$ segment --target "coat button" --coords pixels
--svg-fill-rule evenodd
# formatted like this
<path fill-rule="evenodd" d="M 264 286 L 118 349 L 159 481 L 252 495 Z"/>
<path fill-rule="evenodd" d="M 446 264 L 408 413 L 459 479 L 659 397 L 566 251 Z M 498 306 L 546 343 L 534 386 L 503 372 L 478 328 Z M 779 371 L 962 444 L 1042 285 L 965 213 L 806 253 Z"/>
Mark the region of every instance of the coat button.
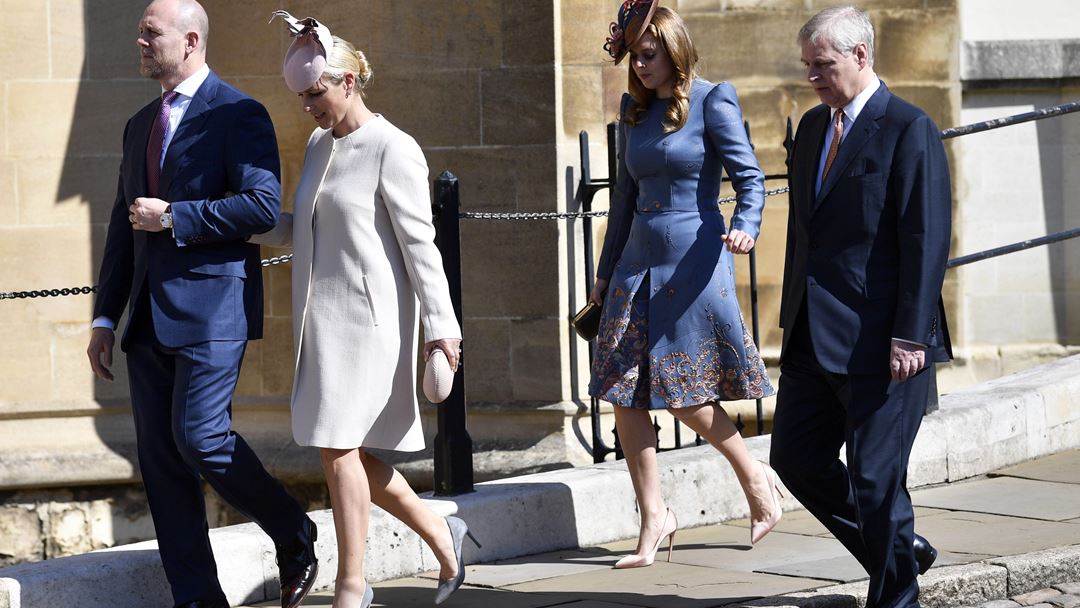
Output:
<path fill-rule="evenodd" d="M 675 294 L 675 289 L 673 288 L 669 288 L 668 291 L 668 295 L 671 296 Z"/>
<path fill-rule="evenodd" d="M 661 208 L 661 203 L 658 201 L 654 201 L 654 208 L 658 208 L 657 209 Z"/>

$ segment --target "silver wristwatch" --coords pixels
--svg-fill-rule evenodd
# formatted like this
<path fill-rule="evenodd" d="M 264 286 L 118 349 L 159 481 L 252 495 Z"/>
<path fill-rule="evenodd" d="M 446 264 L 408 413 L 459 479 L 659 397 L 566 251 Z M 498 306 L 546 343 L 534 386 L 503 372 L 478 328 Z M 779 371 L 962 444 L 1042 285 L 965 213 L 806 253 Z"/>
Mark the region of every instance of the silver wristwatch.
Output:
<path fill-rule="evenodd" d="M 160 217 L 160 222 L 163 228 L 168 229 L 172 229 L 173 225 L 173 220 L 171 212 L 171 205 L 168 205 L 165 210 Z"/>

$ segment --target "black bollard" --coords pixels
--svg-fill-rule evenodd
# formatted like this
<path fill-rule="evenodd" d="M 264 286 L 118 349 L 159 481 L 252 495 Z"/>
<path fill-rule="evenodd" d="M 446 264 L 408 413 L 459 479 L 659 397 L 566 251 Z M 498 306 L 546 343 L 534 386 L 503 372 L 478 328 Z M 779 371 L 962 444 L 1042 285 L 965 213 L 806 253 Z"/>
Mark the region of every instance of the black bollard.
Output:
<path fill-rule="evenodd" d="M 434 491 L 436 496 L 452 496 L 473 491 L 473 445 L 466 426 L 465 357 L 463 352 L 454 380 L 452 390 L 447 400 L 438 405 L 438 429 L 434 441 Z M 434 182 L 435 200 L 432 207 L 436 232 L 436 244 L 440 250 L 456 318 L 463 329 L 459 216 L 460 210 L 458 179 L 448 171 L 444 171 Z"/>

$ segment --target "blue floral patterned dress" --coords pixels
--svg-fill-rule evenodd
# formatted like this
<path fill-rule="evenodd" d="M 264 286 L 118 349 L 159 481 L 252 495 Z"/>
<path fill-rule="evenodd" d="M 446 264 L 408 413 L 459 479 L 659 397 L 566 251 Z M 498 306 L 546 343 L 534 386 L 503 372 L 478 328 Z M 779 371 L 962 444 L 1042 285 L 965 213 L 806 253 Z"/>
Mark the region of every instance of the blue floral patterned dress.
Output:
<path fill-rule="evenodd" d="M 620 123 L 619 166 L 597 277 L 609 280 L 592 366 L 589 394 L 618 406 L 655 409 L 685 407 L 710 402 L 756 398 L 773 394 L 763 362 L 744 323 L 736 295 L 733 256 L 720 238 L 728 230 L 717 202 L 724 169 L 731 178 L 738 198 L 730 225 L 757 239 L 764 202 L 764 177 L 748 140 L 734 87 L 727 83 L 714 84 L 698 79 L 691 86 L 687 124 L 671 134 L 662 130 L 668 100 L 654 100 L 636 126 Z M 623 95 L 622 111 L 626 112 L 631 97 Z"/>

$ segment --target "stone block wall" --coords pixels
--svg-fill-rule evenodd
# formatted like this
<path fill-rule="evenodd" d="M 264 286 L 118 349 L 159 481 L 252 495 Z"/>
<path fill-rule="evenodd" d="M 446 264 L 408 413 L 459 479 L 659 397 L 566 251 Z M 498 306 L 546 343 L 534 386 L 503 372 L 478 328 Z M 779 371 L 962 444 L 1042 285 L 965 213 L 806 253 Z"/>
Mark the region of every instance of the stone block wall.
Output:
<path fill-rule="evenodd" d="M 1080 226 L 1080 183 L 1073 168 L 1080 157 L 1080 115 L 1069 114 L 971 136 L 960 140 L 962 189 L 966 207 L 962 228 L 963 254 L 1022 241 Z M 1076 101 L 1080 96 L 1080 36 L 1074 25 L 1080 14 L 1080 6 L 1067 0 L 1037 0 L 1021 5 L 1000 0 L 966 1 L 961 6 L 963 40 L 961 71 L 963 90 L 962 115 L 964 122 L 980 121 Z M 977 263 L 962 269 L 966 291 L 959 297 L 966 312 L 962 332 L 969 343 L 997 346 L 1024 344 L 1052 344 L 1075 345 L 1080 343 L 1080 267 L 1067 261 L 1080 257 L 1080 242 L 1072 240 Z"/>
<path fill-rule="evenodd" d="M 270 11 L 283 7 L 298 16 L 315 15 L 367 53 L 376 75 L 366 95 L 369 106 L 415 137 L 426 153 L 432 179 L 445 169 L 458 176 L 465 211 L 558 211 L 571 209 L 580 171 L 578 132 L 588 130 L 593 177 L 606 177 L 605 125 L 615 118 L 628 66 L 613 67 L 601 48 L 618 0 L 500 1 L 205 0 L 211 19 L 209 62 L 224 78 L 266 104 L 276 126 L 282 159 L 286 210 L 301 168 L 303 148 L 314 125 L 280 81 L 279 66 L 288 42 L 279 23 L 265 24 Z M 0 42 L 0 291 L 93 284 L 96 280 L 126 118 L 157 94 L 157 85 L 138 77 L 134 39 L 144 0 L 0 0 L 0 11 L 19 23 L 23 37 Z M 552 440 L 555 424 L 537 425 L 535 437 L 500 442 L 499 407 L 516 415 L 546 407 L 573 409 L 570 402 L 583 398 L 587 371 L 584 343 L 571 337 L 566 317 L 586 298 L 581 270 L 581 222 L 503 222 L 463 220 L 464 306 L 469 400 L 486 408 L 474 439 L 502 452 L 491 462 L 508 463 L 510 450 L 551 440 L 565 463 L 570 449 L 583 451 L 567 425 L 564 444 Z M 122 357 L 117 357 L 117 382 L 93 381 L 84 355 L 92 298 L 77 297 L 0 302 L 0 409 L 0 437 L 49 419 L 74 446 L 83 445 L 80 432 L 116 454 L 102 480 L 117 484 L 134 479 L 129 437 L 114 428 L 128 397 Z M 701 53 L 700 76 L 735 84 L 765 173 L 784 173 L 784 125 L 819 102 L 805 81 L 795 36 L 803 22 L 833 0 L 669 0 L 685 18 Z M 957 190 L 955 255 L 1059 226 L 1077 226 L 1067 193 L 1075 189 L 1068 162 L 1077 156 L 1070 128 L 1046 125 L 1002 135 L 1013 140 L 976 140 L 948 145 Z M 895 92 L 927 110 L 942 128 L 1020 108 L 1076 97 L 1076 87 L 1009 93 L 962 93 L 960 9 L 977 0 L 862 0 L 878 30 L 878 72 Z M 947 276 L 946 295 L 958 344 L 1028 340 L 1076 342 L 1080 281 L 1064 260 L 1075 258 L 1078 245 L 1069 244 L 1057 254 L 1037 253 Z M 238 392 L 262 422 L 284 418 L 292 381 L 290 267 L 266 268 L 266 338 L 249 346 Z M 786 196 L 768 198 L 758 250 L 761 328 L 766 356 L 779 352 L 778 315 L 786 221 Z M 1032 143 L 1034 137 L 1060 151 L 1055 162 L 1046 154 L 1009 162 L 993 150 Z M 737 266 L 745 312 L 749 316 L 746 260 Z M 1039 189 L 1015 191 L 1021 169 Z M 1031 200 L 1060 197 L 1058 210 L 1034 206 Z M 998 203 L 971 196 L 976 187 L 996 194 Z M 87 412 L 99 403 L 115 409 L 109 417 Z M 986 204 L 1007 221 L 987 223 Z M 289 442 L 287 426 L 265 441 Z M 1016 333 L 1019 321 L 1044 333 Z M 988 291 L 993 283 L 1022 293 Z M 594 203 L 603 209 L 608 195 L 601 191 Z M 598 243 L 605 222 L 593 222 Z M 34 474 L 21 471 L 27 485 L 35 485 Z M 0 444 L 0 474 L 8 466 Z"/>
<path fill-rule="evenodd" d="M 428 156 L 432 177 L 447 168 L 460 177 L 465 209 L 489 211 L 552 211 L 568 207 L 578 165 L 577 132 L 591 132 L 594 173 L 603 176 L 603 125 L 615 117 L 627 67 L 612 67 L 601 48 L 614 3 L 603 0 L 511 3 L 477 0 L 462 3 L 320 2 L 296 0 L 282 5 L 297 15 L 316 14 L 369 55 L 376 76 L 367 94 L 370 106 L 416 137 Z M 30 32 L 26 44 L 6 46 L 0 89 L 3 100 L 0 180 L 0 263 L 6 268 L 5 289 L 93 283 L 112 196 L 123 121 L 156 93 L 156 85 L 136 76 L 134 34 L 142 0 L 51 0 L 35 3 L 4 2 Z M 462 227 L 467 349 L 477 362 L 468 387 L 475 400 L 552 403 L 580 396 L 569 385 L 570 342 L 565 320 L 574 304 L 584 298 L 571 229 L 553 222 L 466 222 Z M 683 13 L 702 54 L 700 75 L 713 81 L 730 80 L 738 88 L 763 167 L 769 173 L 784 172 L 783 125 L 817 102 L 804 80 L 794 37 L 799 25 L 825 2 L 685 0 L 671 3 Z M 121 384 L 94 383 L 87 372 L 80 345 L 91 297 L 9 303 L 0 325 L 16 338 L 1 353 L 17 363 L 0 371 L 0 400 L 125 399 Z M 263 18 L 283 3 L 263 0 L 244 3 L 207 0 L 211 23 L 209 63 L 224 77 L 267 105 L 279 133 L 287 209 L 312 123 L 280 82 L 279 63 L 287 43 L 279 24 L 266 25 Z M 879 29 L 879 70 L 895 91 L 923 105 L 942 126 L 958 122 L 956 2 L 864 2 Z M 291 382 L 289 268 L 266 269 L 266 339 L 249 349 L 239 391 L 245 397 L 287 396 Z M 768 200 L 759 251 L 762 331 L 766 352 L 778 345 L 777 315 L 787 201 L 781 196 Z"/>
<path fill-rule="evenodd" d="M 965 196 L 968 202 L 968 212 L 962 227 L 965 252 L 984 250 L 1080 226 L 1080 180 L 1072 169 L 1080 158 L 1080 116 L 1065 116 L 980 134 L 961 141 Z M 1080 267 L 1067 261 L 1080 259 L 1080 245 L 1073 241 L 1025 251 L 964 267 L 966 322 L 963 328 L 969 338 L 985 344 L 1051 343 L 1080 344 Z M 965 122 L 974 122 L 1073 101 L 1080 98 L 1080 86 L 1057 89 L 999 89 L 964 92 L 963 114 Z"/>
<path fill-rule="evenodd" d="M 376 75 L 366 95 L 370 107 L 415 137 L 427 154 L 432 178 L 449 169 L 461 179 L 463 205 L 467 210 L 552 211 L 560 204 L 555 154 L 553 7 L 545 2 L 510 4 L 493 0 L 449 3 L 257 1 L 243 3 L 209 0 L 205 4 L 211 20 L 208 62 L 221 76 L 267 105 L 277 130 L 282 161 L 286 210 L 300 171 L 304 146 L 314 124 L 280 80 L 280 62 L 288 43 L 280 24 L 266 25 L 269 12 L 282 7 L 297 15 L 316 15 L 367 53 Z M 157 94 L 157 84 L 138 77 L 135 38 L 144 0 L 47 0 L 29 3 L 5 0 L 1 7 L 27 31 L 26 41 L 0 46 L 0 236 L 0 264 L 4 269 L 2 291 L 94 284 L 115 188 L 121 138 L 126 118 Z M 557 332 L 566 312 L 558 296 L 561 277 L 557 226 L 541 223 L 471 224 L 463 225 L 464 292 L 469 353 L 486 364 L 469 386 L 473 399 L 557 402 L 564 398 L 560 351 L 536 332 Z M 83 354 L 93 297 L 7 302 L 0 326 L 11 339 L 0 350 L 0 358 L 11 363 L 0 370 L 0 401 L 125 400 L 127 383 L 94 383 Z M 292 380 L 289 267 L 266 269 L 266 339 L 249 347 L 239 389 L 241 397 L 287 397 Z"/>

